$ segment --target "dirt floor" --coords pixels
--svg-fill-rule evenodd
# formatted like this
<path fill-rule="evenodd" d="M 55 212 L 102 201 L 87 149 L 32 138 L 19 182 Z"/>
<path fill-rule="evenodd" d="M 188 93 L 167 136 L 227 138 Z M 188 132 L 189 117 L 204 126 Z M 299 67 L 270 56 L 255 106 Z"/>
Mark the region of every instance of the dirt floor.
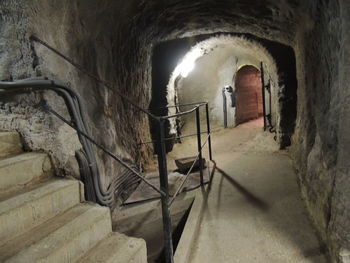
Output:
<path fill-rule="evenodd" d="M 218 169 L 215 173 L 209 194 L 205 196 L 205 208 L 199 232 L 191 253 L 190 263 L 202 262 L 272 263 L 305 262 L 323 263 L 327 261 L 321 246 L 308 219 L 307 212 L 299 192 L 296 175 L 286 151 L 279 151 L 272 134 L 262 131 L 262 120 L 258 119 L 239 126 L 235 128 L 221 129 L 223 128 L 214 129 L 212 141 L 213 145 L 213 157 L 217 164 Z M 175 146 L 174 150 L 169 155 L 170 159 L 189 156 L 195 154 L 197 142 L 195 137 Z"/>

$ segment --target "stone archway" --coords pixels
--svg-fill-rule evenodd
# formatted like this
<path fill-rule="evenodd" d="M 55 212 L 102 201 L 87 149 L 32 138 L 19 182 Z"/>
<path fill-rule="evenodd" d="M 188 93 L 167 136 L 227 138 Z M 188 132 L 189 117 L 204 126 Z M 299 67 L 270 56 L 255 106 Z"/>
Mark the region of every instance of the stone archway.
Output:
<path fill-rule="evenodd" d="M 239 69 L 236 74 L 235 79 L 236 108 L 236 125 L 243 123 L 247 121 L 259 118 L 263 115 L 262 87 L 261 76 L 260 70 L 255 67 L 250 65 L 246 65 Z"/>

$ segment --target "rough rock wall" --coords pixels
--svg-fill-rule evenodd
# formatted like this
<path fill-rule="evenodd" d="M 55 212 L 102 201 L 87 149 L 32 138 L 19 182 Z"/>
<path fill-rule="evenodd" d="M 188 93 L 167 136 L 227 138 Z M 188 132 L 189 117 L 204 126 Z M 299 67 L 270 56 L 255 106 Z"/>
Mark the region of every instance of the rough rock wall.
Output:
<path fill-rule="evenodd" d="M 338 144 L 337 168 L 336 175 L 334 182 L 334 187 L 331 202 L 331 218 L 329 226 L 331 233 L 330 237 L 334 245 L 335 242 L 335 250 L 339 251 L 338 256 L 340 262 L 350 262 L 350 193 L 349 189 L 350 183 L 349 177 L 350 171 L 350 137 L 349 133 L 350 127 L 350 90 L 349 86 L 350 80 L 350 2 L 341 0 L 340 3 L 341 34 L 339 67 L 339 93 L 338 97 L 339 101 L 335 102 L 341 104 L 338 118 L 339 122 L 339 130 L 337 138 Z"/>
<path fill-rule="evenodd" d="M 94 138 L 100 143 L 119 155 L 134 162 L 146 163 L 149 159 L 150 150 L 143 147 L 139 148 L 138 143 L 149 138 L 148 121 L 146 117 L 126 103 L 121 100 L 114 91 L 116 89 L 133 100 L 142 107 L 147 107 L 149 99 L 149 50 L 148 46 L 141 43 L 142 38 L 138 38 L 141 28 L 134 28 L 127 14 L 134 12 L 132 3 L 125 3 L 105 1 L 30 1 L 9 1 L 1 1 L 1 61 L 0 80 L 9 80 L 35 76 L 45 76 L 57 79 L 76 90 L 82 97 L 88 111 L 88 125 Z M 33 104 L 37 103 L 39 98 L 33 96 L 33 98 L 22 97 L 15 99 L 18 103 L 17 110 L 14 104 L 4 105 L 2 113 L 13 117 L 13 125 L 2 123 L 3 128 L 16 128 L 24 135 L 31 149 L 36 150 L 44 150 L 51 153 L 60 168 L 64 168 L 65 164 L 73 154 L 71 150 L 62 143 L 58 143 L 61 129 L 70 130 L 64 124 L 50 116 L 45 117 L 48 121 L 36 127 L 42 130 L 41 134 L 32 127 L 33 133 L 27 132 L 27 125 L 16 125 L 17 121 L 24 118 L 21 108 L 31 108 Z M 113 89 L 109 89 L 98 83 L 41 45 L 29 41 L 29 36 L 33 34 L 45 41 L 82 66 L 88 72 L 110 83 Z M 118 174 L 119 166 L 101 151 L 97 151 L 100 170 L 104 175 L 112 176 Z M 68 116 L 63 101 L 51 92 L 44 95 L 52 107 L 62 114 Z M 13 109 L 18 115 L 9 115 L 9 108 Z M 43 131 L 52 129 L 52 136 Z M 64 138 L 69 142 L 71 131 Z M 33 135 L 38 138 L 33 141 Z"/>
<path fill-rule="evenodd" d="M 31 45 L 27 42 L 28 17 L 23 7 L 25 5 L 25 1 L 19 0 L 6 0 L 1 2 L 0 15 L 0 20 L 1 24 L 0 29 L 0 51 L 1 49 L 0 58 L 0 65 L 1 79 L 22 78 L 32 74 L 34 74 L 33 63 L 34 59 L 31 50 Z"/>
<path fill-rule="evenodd" d="M 348 38 L 348 34 L 349 4 L 340 4 L 336 1 L 320 1 L 316 2 L 305 3 L 305 9 L 309 15 L 301 26 L 296 47 L 298 76 L 298 114 L 296 131 L 293 140 L 292 154 L 299 173 L 300 184 L 302 192 L 311 216 L 322 238 L 331 249 L 332 256 L 334 261 L 345 262 L 350 259 L 340 255 L 350 248 L 350 227 L 349 220 L 350 208 L 349 184 L 348 177 L 349 171 L 348 167 L 349 145 L 348 125 L 346 121 L 350 116 L 347 110 L 348 106 L 349 89 L 344 72 L 349 68 L 349 62 L 346 58 Z"/>

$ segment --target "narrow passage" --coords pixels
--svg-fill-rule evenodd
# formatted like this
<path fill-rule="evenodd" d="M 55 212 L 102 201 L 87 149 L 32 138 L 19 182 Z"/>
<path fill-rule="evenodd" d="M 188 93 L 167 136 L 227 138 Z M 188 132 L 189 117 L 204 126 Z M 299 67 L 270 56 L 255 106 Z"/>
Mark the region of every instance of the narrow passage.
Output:
<path fill-rule="evenodd" d="M 220 129 L 213 133 L 213 143 L 214 157 L 218 167 L 213 180 L 209 194 L 204 196 L 205 206 L 201 226 L 191 253 L 190 263 L 204 262 L 275 263 L 283 263 L 292 262 L 298 263 L 309 262 L 320 263 L 327 262 L 325 255 L 308 218 L 306 208 L 301 198 L 297 183 L 297 177 L 293 169 L 291 161 L 286 151 L 280 151 L 271 133 L 262 132 L 262 120 L 258 119 L 241 125 L 235 128 Z M 189 150 L 196 143 L 194 138 L 192 141 L 177 145 L 171 154 L 175 157 Z"/>

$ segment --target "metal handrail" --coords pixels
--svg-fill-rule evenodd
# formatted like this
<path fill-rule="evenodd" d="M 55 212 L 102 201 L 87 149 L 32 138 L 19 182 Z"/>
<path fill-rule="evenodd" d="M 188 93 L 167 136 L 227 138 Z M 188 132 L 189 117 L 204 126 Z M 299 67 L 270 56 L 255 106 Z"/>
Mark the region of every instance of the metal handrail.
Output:
<path fill-rule="evenodd" d="M 176 114 L 164 116 L 161 116 L 160 119 L 164 120 L 172 118 L 178 117 L 189 114 L 195 111 L 197 111 L 195 110 L 201 106 L 201 105 L 197 105 L 197 106 L 189 110 L 181 112 L 176 113 Z M 205 104 L 201 104 L 203 105 Z"/>
<path fill-rule="evenodd" d="M 149 186 L 163 196 L 167 195 L 163 192 L 163 191 L 159 189 L 147 180 L 140 174 L 134 169 L 126 163 L 121 160 L 121 158 L 115 155 L 108 150 L 106 148 L 99 144 L 93 139 L 88 135 L 76 127 L 62 116 L 55 111 L 47 104 L 45 100 L 41 100 L 40 105 L 47 111 L 51 113 L 64 122 L 76 131 L 87 139 L 96 146 L 123 166 L 128 169 L 132 172 Z"/>
<path fill-rule="evenodd" d="M 166 141 L 177 139 L 180 139 L 192 137 L 197 136 L 197 133 L 192 133 L 194 134 L 182 135 L 183 136 L 167 137 L 163 139 Z M 141 142 L 137 145 L 149 144 L 153 144 L 157 142 L 153 140 L 153 141 Z M 201 134 L 207 134 L 207 132 L 201 132 Z"/>
<path fill-rule="evenodd" d="M 73 90 L 61 84 L 56 83 L 55 81 L 44 78 L 32 78 L 30 79 L 26 79 L 13 82 L 0 82 L 0 88 L 5 92 L 22 92 L 51 90 L 55 92 L 60 96 L 62 96 L 66 104 L 69 114 L 80 130 L 87 131 L 84 103 L 83 105 L 81 102 L 80 96 Z M 110 190 L 104 190 L 101 178 L 97 175 L 99 174 L 94 153 L 93 152 L 92 145 L 83 137 L 78 134 L 81 143 L 83 147 L 83 153 L 76 152 L 79 164 L 83 165 L 82 169 L 88 174 L 84 174 L 87 183 L 85 185 L 87 200 L 97 202 L 103 205 L 109 206 L 113 203 L 114 193 Z M 90 185 L 91 182 L 94 185 Z"/>
<path fill-rule="evenodd" d="M 32 41 L 39 43 L 47 48 L 65 60 L 76 68 L 78 69 L 88 76 L 109 89 L 112 90 L 117 93 L 117 95 L 124 99 L 125 100 L 130 104 L 153 119 L 158 120 L 158 117 L 151 113 L 147 110 L 141 107 L 136 103 L 126 96 L 117 90 L 112 88 L 112 85 L 111 85 L 105 81 L 101 80 L 100 78 L 93 74 L 87 71 L 80 65 L 72 60 L 50 45 L 44 41 L 33 35 L 28 38 Z"/>
<path fill-rule="evenodd" d="M 170 108 L 183 107 L 197 105 L 204 105 L 208 102 L 195 102 L 195 103 L 179 104 L 174 105 L 170 105 L 162 107 L 153 108 L 154 110 L 159 109 L 165 109 Z"/>
<path fill-rule="evenodd" d="M 92 139 L 84 130 L 86 129 L 85 125 L 83 105 L 80 101 L 78 94 L 68 87 L 58 84 L 52 80 L 41 78 L 33 78 L 16 81 L 17 82 L 0 82 L 0 91 L 2 88 L 6 92 L 15 92 L 19 90 L 29 91 L 34 90 L 40 90 L 51 89 L 57 92 L 62 92 L 69 112 L 71 112 L 74 116 L 73 118 L 76 123 L 80 123 L 79 115 L 82 120 L 81 125 L 82 128 L 77 127 L 63 117 L 51 108 L 43 99 L 40 105 L 48 111 L 53 114 L 78 132 L 78 135 L 82 135 L 86 139 L 99 148 L 134 174 L 157 192 L 164 196 L 165 193 L 153 185 L 144 178 L 138 172 L 125 162 Z M 97 185 L 94 190 L 98 197 L 97 201 L 104 205 L 111 205 L 113 201 L 113 190 L 109 187 L 109 192 L 105 193 L 101 187 L 101 182 L 98 187 Z M 76 97 L 80 113 L 74 110 L 74 103 L 67 92 Z M 96 166 L 96 161 L 93 157 L 88 163 L 89 167 Z M 92 174 L 94 180 L 99 183 L 99 178 L 98 173 Z M 85 152 L 89 152 L 88 146 L 82 141 Z M 105 199 L 104 196 L 109 196 L 112 195 L 112 197 Z M 90 194 L 89 200 L 92 194 Z M 67 103 L 69 100 L 70 104 Z"/>
<path fill-rule="evenodd" d="M 163 150 L 159 151 L 158 157 L 161 185 L 161 189 L 157 188 L 140 175 L 137 171 L 124 162 L 120 158 L 113 154 L 105 148 L 94 141 L 87 133 L 87 128 L 85 124 L 84 105 L 81 103 L 79 95 L 73 90 L 52 80 L 41 78 L 34 78 L 12 82 L 0 82 L 0 90 L 7 92 L 46 90 L 52 90 L 64 97 L 68 110 L 72 118 L 76 125 L 67 120 L 51 108 L 46 102 L 42 101 L 40 105 L 46 110 L 54 115 L 76 130 L 86 154 L 76 155 L 81 157 L 86 155 L 87 160 L 83 159 L 78 163 L 85 163 L 83 170 L 87 172 L 91 172 L 91 179 L 95 185 L 94 189 L 98 202 L 104 205 L 110 205 L 113 199 L 113 186 L 116 184 L 112 182 L 106 191 L 103 190 L 95 159 L 90 143 L 95 145 L 134 174 L 148 185 L 154 190 L 160 193 L 162 201 L 162 208 L 164 224 L 164 230 L 166 253 L 166 262 L 173 262 L 173 256 L 171 226 L 171 222 L 169 208 L 182 189 L 189 175 L 189 172 L 185 179 L 177 190 L 169 202 L 169 196 L 168 181 L 165 148 L 164 126 L 166 118 L 157 118 L 161 129 L 159 140 L 161 149 Z M 197 139 L 202 135 L 199 124 L 199 107 L 205 105 L 206 107 L 207 130 L 208 136 L 205 142 L 199 146 L 199 152 L 195 161 L 200 160 L 201 185 L 202 186 L 205 184 L 202 177 L 201 151 L 205 145 L 209 142 L 209 148 L 210 160 L 212 160 L 211 154 L 209 116 L 208 102 L 203 104 L 194 104 L 198 106 L 188 111 L 179 113 L 169 117 L 176 117 L 196 111 L 197 129 Z M 194 162 L 190 169 L 193 170 Z M 87 180 L 90 180 L 88 176 Z"/>
<path fill-rule="evenodd" d="M 211 135 L 212 134 L 209 134 L 206 139 L 204 143 L 201 146 L 201 148 L 199 152 L 198 150 L 196 157 L 188 171 L 186 175 L 185 176 L 184 180 L 183 180 L 170 201 L 169 200 L 169 205 L 170 207 L 176 198 L 180 193 L 184 185 L 188 179 L 190 174 L 192 171 L 197 161 L 198 160 L 202 150 L 207 143 Z"/>
<path fill-rule="evenodd" d="M 10 82 L 0 82 L 0 88 L 6 89 L 32 91 L 49 89 L 53 90 L 64 98 L 69 112 L 76 126 L 49 107 L 46 103 L 42 103 L 43 107 L 77 131 L 80 140 L 83 146 L 85 153 L 77 153 L 78 162 L 84 165 L 83 170 L 92 174 L 86 178 L 89 183 L 92 180 L 97 199 L 102 205 L 110 205 L 113 200 L 113 187 L 118 183 L 113 181 L 106 191 L 103 189 L 101 179 L 99 175 L 95 157 L 92 147 L 92 143 L 99 148 L 134 174 L 136 175 L 153 189 L 161 194 L 161 199 L 163 223 L 165 250 L 165 261 L 168 263 L 174 263 L 173 255 L 172 232 L 171 221 L 169 207 L 178 195 L 181 189 L 177 189 L 177 193 L 169 203 L 169 193 L 165 143 L 165 124 L 168 119 L 177 117 L 196 112 L 197 137 L 198 141 L 198 151 L 197 160 L 199 159 L 200 168 L 201 186 L 205 184 L 203 180 L 202 151 L 203 147 L 208 143 L 209 149 L 209 158 L 212 162 L 211 140 L 208 103 L 204 102 L 167 106 L 166 108 L 195 105 L 195 107 L 189 110 L 166 116 L 157 116 L 142 108 L 129 98 L 116 89 L 112 89 L 112 85 L 101 79 L 95 75 L 87 71 L 80 65 L 69 58 L 45 42 L 35 36 L 31 36 L 30 40 L 38 43 L 44 46 L 62 58 L 82 72 L 99 83 L 112 90 L 125 101 L 157 122 L 160 130 L 157 141 L 158 143 L 158 161 L 160 185 L 161 189 L 158 189 L 142 177 L 138 172 L 102 146 L 98 144 L 88 135 L 85 123 L 84 108 L 79 96 L 75 91 L 63 85 L 59 85 L 52 80 L 44 79 L 31 79 L 22 81 Z M 207 131 L 208 137 L 204 144 L 201 143 L 201 138 L 199 108 L 205 104 L 206 110 Z M 179 186 L 183 187 L 184 182 Z"/>

